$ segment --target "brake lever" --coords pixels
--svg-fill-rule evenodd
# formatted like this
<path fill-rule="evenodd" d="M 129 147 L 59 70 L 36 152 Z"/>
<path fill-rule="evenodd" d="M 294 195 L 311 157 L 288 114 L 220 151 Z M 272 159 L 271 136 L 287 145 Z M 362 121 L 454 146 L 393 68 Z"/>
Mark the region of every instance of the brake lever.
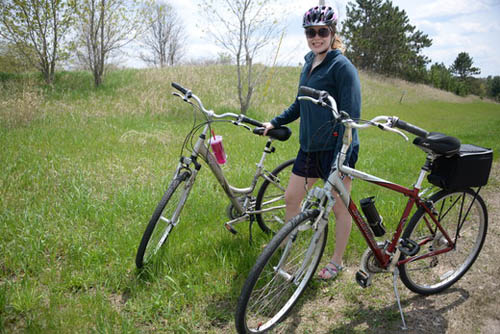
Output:
<path fill-rule="evenodd" d="M 239 126 L 241 126 L 250 131 L 251 131 L 251 128 L 245 124 L 243 124 L 239 122 L 235 121 L 232 121 L 231 120 L 232 124 Z"/>
<path fill-rule="evenodd" d="M 171 93 L 175 96 L 177 96 L 182 99 L 184 100 L 182 101 L 189 102 L 190 104 L 187 94 L 185 95 L 183 95 L 177 92 L 173 92 Z"/>
<path fill-rule="evenodd" d="M 313 103 L 322 107 L 325 107 L 330 108 L 330 105 L 329 105 L 325 102 L 319 99 L 315 99 L 311 97 L 307 96 L 299 96 L 298 99 L 300 100 L 304 100 L 309 101 Z"/>
<path fill-rule="evenodd" d="M 404 141 L 409 141 L 409 139 L 404 133 L 397 129 L 391 127 L 384 124 L 377 123 L 377 127 L 381 129 L 382 130 L 386 131 L 393 132 L 401 136 L 406 140 Z"/>

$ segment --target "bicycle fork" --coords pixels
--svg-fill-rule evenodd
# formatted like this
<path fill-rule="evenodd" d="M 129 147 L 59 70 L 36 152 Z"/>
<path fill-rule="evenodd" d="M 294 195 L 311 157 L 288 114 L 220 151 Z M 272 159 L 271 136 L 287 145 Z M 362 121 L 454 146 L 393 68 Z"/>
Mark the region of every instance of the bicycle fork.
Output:
<path fill-rule="evenodd" d="M 316 249 L 318 243 L 320 239 L 325 231 L 324 229 L 328 221 L 324 219 L 321 213 L 316 221 L 310 228 L 315 229 L 315 232 L 312 238 L 300 267 L 300 268 L 293 273 L 289 273 L 281 267 L 286 260 L 292 248 L 297 236 L 301 231 L 299 226 L 296 227 L 295 230 L 286 242 L 285 248 L 278 264 L 273 268 L 276 274 L 277 274 L 289 282 L 293 282 L 296 286 L 300 283 L 300 279 L 302 278 L 308 264 Z"/>

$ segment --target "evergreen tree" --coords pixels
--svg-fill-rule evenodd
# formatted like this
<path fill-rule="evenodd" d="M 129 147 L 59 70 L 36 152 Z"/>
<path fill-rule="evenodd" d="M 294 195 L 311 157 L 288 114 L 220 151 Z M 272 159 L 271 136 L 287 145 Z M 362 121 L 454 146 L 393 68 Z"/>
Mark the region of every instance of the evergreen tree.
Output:
<path fill-rule="evenodd" d="M 423 81 L 426 75 L 426 65 L 430 60 L 425 56 L 421 54 L 422 49 L 431 45 L 432 41 L 423 33 L 410 24 L 408 17 L 405 11 L 393 6 L 392 1 L 374 0 L 356 0 L 356 3 L 348 2 L 346 19 L 343 23 L 342 34 L 347 45 L 346 54 L 357 67 L 388 75 L 396 75 L 414 81 Z"/>
<path fill-rule="evenodd" d="M 487 81 L 487 94 L 488 96 L 493 98 L 497 101 L 500 101 L 500 76 L 496 76 L 494 77 L 488 76 Z"/>
<path fill-rule="evenodd" d="M 456 84 L 456 79 L 452 75 L 449 69 L 442 63 L 436 63 L 431 66 L 428 74 L 428 78 L 430 82 L 434 87 L 445 90 L 450 91 L 454 91 Z"/>
<path fill-rule="evenodd" d="M 467 52 L 460 52 L 451 67 L 451 71 L 456 75 L 462 80 L 464 81 L 473 75 L 476 75 L 481 73 L 480 69 L 472 66 L 473 64 L 473 60 Z"/>

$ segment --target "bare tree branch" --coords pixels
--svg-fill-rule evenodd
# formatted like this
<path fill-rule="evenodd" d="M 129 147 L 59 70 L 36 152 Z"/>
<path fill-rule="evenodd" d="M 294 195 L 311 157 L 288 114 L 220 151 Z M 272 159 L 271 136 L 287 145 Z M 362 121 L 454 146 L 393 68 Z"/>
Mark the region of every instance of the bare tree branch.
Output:
<path fill-rule="evenodd" d="M 3 0 L 0 5 L 0 36 L 11 43 L 17 54 L 25 58 L 25 61 L 41 71 L 47 83 L 52 83 L 54 78 L 56 63 L 64 57 L 66 31 L 70 28 L 74 13 L 74 4 L 73 0 Z M 33 54 L 36 54 L 36 58 L 33 58 Z"/>
<path fill-rule="evenodd" d="M 77 57 L 80 62 L 93 73 L 95 87 L 102 84 L 105 68 L 111 56 L 116 52 L 135 39 L 142 30 L 141 19 L 143 13 L 140 9 L 140 4 L 138 0 L 80 0 L 77 12 L 77 37 L 73 45 Z"/>
<path fill-rule="evenodd" d="M 140 39 L 140 43 L 146 52 L 140 54 L 140 58 L 146 63 L 161 67 L 175 65 L 183 54 L 183 45 L 184 37 L 182 33 L 180 20 L 172 6 L 164 1 L 158 1 L 145 7 L 145 15 L 144 17 L 147 22 L 147 26 L 143 34 Z"/>
<path fill-rule="evenodd" d="M 242 113 L 246 113 L 250 105 L 251 98 L 256 87 L 263 72 L 255 70 L 254 61 L 260 51 L 272 41 L 277 36 L 278 28 L 276 21 L 267 9 L 274 0 L 212 0 L 204 5 L 204 12 L 210 22 L 214 22 L 218 23 L 208 27 L 209 34 L 216 44 L 228 51 L 231 56 L 234 57 L 236 64 L 238 84 L 238 95 L 240 103 L 240 109 Z"/>

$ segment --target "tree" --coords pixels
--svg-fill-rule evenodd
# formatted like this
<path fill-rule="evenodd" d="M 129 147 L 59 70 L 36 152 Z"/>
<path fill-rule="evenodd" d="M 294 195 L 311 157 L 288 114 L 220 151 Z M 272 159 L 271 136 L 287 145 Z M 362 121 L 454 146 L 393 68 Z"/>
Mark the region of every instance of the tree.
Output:
<path fill-rule="evenodd" d="M 469 54 L 465 52 L 460 52 L 451 67 L 451 72 L 459 77 L 463 81 L 468 80 L 466 79 L 472 76 L 472 75 L 476 75 L 481 73 L 480 69 L 472 66 L 473 64 L 473 59 L 469 55 Z"/>
<path fill-rule="evenodd" d="M 237 87 L 241 113 L 245 114 L 249 108 L 252 96 L 263 72 L 254 66 L 254 62 L 260 51 L 272 41 L 278 30 L 278 26 L 267 8 L 272 2 L 272 0 L 212 0 L 204 5 L 204 13 L 212 24 L 208 26 L 208 32 L 217 44 L 228 52 L 235 59 L 237 74 Z"/>
<path fill-rule="evenodd" d="M 111 56 L 127 44 L 134 40 L 140 31 L 141 25 L 142 13 L 139 9 L 139 3 L 133 0 L 79 0 L 77 13 L 78 15 L 76 29 L 76 38 L 73 45 L 78 60 L 87 68 L 92 71 L 94 79 L 94 83 L 96 87 L 102 84 L 106 66 Z"/>
<path fill-rule="evenodd" d="M 174 9 L 170 4 L 163 2 L 156 2 L 146 7 L 145 16 L 147 27 L 141 39 L 141 43 L 149 52 L 146 54 L 142 53 L 140 57 L 144 61 L 155 66 L 163 67 L 168 65 L 173 66 L 182 55 L 183 50 L 181 22 Z"/>
<path fill-rule="evenodd" d="M 35 71 L 38 69 L 33 66 L 31 60 L 36 59 L 36 54 L 31 54 L 27 57 L 23 56 L 16 51 L 15 45 L 10 43 L 6 42 L 0 40 L 0 72 L 21 73 L 27 71 Z"/>
<path fill-rule="evenodd" d="M 24 61 L 39 70 L 48 84 L 53 82 L 57 62 L 67 56 L 64 51 L 66 34 L 72 23 L 74 12 L 74 2 L 71 0 L 3 0 L 0 4 L 0 36 L 6 40 L 9 48 L 22 57 Z"/>
<path fill-rule="evenodd" d="M 375 0 L 356 0 L 356 3 L 349 2 L 346 9 L 346 19 L 343 23 L 342 35 L 347 46 L 346 55 L 360 68 L 388 75 L 395 75 L 417 81 L 424 80 L 426 73 L 426 65 L 430 60 L 420 53 L 425 47 L 429 47 L 432 43 L 428 36 L 411 25 L 405 11 L 393 6 L 391 1 Z"/>
<path fill-rule="evenodd" d="M 444 90 L 450 91 L 454 92 L 457 85 L 456 79 L 452 75 L 449 69 L 442 63 L 434 63 L 431 67 L 428 73 L 428 79 L 431 84 L 435 87 Z"/>
<path fill-rule="evenodd" d="M 497 101 L 500 101 L 500 76 L 496 76 L 494 77 L 488 76 L 487 81 L 487 94 L 488 96 L 493 98 Z"/>

